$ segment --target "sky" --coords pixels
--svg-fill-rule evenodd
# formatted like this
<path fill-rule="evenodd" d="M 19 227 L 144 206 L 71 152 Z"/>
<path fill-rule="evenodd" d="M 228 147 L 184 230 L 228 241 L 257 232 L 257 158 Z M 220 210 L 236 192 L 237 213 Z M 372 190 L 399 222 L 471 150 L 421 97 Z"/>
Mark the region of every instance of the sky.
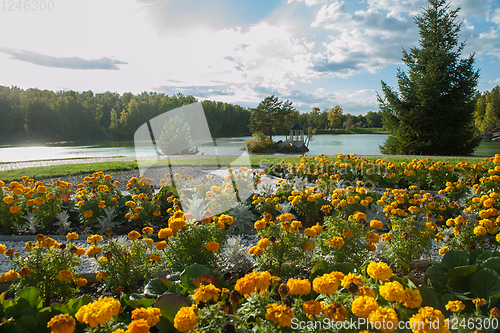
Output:
<path fill-rule="evenodd" d="M 308 112 L 314 107 L 326 110 L 339 104 L 345 113 L 360 114 L 378 110 L 377 92 L 381 94 L 381 80 L 397 89 L 396 69 L 405 69 L 401 52 L 419 44 L 419 34 L 413 18 L 429 5 L 423 0 L 366 0 L 362 1 L 300 0 L 41 0 L 4 0 L 0 4 L 0 85 L 53 90 L 134 93 L 151 92 L 192 95 L 200 100 L 216 100 L 253 108 L 267 96 L 275 95 L 282 100 L 290 100 L 299 111 Z M 461 6 L 459 17 L 462 23 L 459 41 L 467 41 L 461 57 L 475 53 L 475 68 L 480 70 L 479 92 L 488 91 L 500 84 L 500 0 L 451 0 L 451 9 Z"/>

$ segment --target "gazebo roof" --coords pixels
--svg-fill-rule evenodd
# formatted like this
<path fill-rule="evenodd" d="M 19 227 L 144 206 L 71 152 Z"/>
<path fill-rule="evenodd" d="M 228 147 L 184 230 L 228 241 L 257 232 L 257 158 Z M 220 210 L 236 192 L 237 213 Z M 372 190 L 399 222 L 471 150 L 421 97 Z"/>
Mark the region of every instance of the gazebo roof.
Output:
<path fill-rule="evenodd" d="M 303 130 L 305 129 L 301 126 L 302 125 L 296 124 L 290 129 L 295 130 Z"/>

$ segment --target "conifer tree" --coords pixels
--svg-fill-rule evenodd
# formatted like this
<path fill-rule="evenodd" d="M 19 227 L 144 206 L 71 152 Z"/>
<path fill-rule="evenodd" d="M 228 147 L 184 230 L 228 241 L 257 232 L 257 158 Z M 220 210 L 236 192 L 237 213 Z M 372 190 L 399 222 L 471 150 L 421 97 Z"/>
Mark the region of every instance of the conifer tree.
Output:
<path fill-rule="evenodd" d="M 408 52 L 404 49 L 402 59 L 408 68 L 408 74 L 399 68 L 397 74 L 399 94 L 382 81 L 382 90 L 385 96 L 378 96 L 379 105 L 384 117 L 384 125 L 390 135 L 381 148 L 381 153 L 394 154 L 450 155 L 467 155 L 472 153 L 479 143 L 474 137 L 474 105 L 473 100 L 479 76 L 479 71 L 474 70 L 474 54 L 463 60 L 460 55 L 466 43 L 458 43 L 461 24 L 456 18 L 460 8 L 452 10 L 446 0 L 428 0 L 430 6 L 414 19 L 419 29 L 420 38 L 418 47 L 414 46 Z"/>

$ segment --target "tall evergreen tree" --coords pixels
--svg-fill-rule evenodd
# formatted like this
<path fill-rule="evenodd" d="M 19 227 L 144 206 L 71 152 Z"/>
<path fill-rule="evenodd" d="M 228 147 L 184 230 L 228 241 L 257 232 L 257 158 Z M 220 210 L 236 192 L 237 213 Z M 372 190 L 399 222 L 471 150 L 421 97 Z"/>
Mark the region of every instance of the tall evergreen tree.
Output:
<path fill-rule="evenodd" d="M 278 98 L 273 95 L 265 98 L 257 107 L 251 111 L 249 128 L 252 132 L 252 134 L 262 133 L 268 135 L 272 141 L 273 132 L 286 130 L 286 127 L 293 118 L 294 109 L 292 106 L 292 102 L 288 101 L 279 101 Z"/>
<path fill-rule="evenodd" d="M 474 70 L 474 54 L 463 60 L 460 56 L 466 43 L 457 43 L 461 24 L 456 18 L 460 8 L 452 10 L 446 0 L 429 0 L 429 7 L 414 19 L 420 34 L 419 47 L 412 47 L 409 52 L 404 49 L 402 59 L 408 67 L 408 74 L 399 68 L 397 73 L 399 94 L 382 81 L 382 90 L 385 97 L 378 96 L 379 106 L 384 116 L 384 124 L 390 135 L 381 148 L 381 153 L 396 154 L 457 155 L 467 155 L 473 152 L 479 143 L 474 138 L 474 104 L 472 100 L 474 96 L 480 71 Z"/>

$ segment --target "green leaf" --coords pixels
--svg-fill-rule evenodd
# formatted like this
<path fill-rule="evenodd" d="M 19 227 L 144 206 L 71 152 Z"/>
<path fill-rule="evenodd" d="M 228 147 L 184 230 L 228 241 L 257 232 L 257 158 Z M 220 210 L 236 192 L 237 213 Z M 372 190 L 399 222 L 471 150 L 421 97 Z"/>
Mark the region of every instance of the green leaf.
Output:
<path fill-rule="evenodd" d="M 421 307 L 429 306 L 435 308 L 439 308 L 439 300 L 435 293 L 432 289 L 425 285 L 421 285 L 418 289 L 422 298 L 422 302 Z"/>
<path fill-rule="evenodd" d="M 24 331 L 29 332 L 35 332 L 38 324 L 37 320 L 34 316 L 28 315 L 24 315 L 19 318 L 15 321 L 23 328 Z"/>
<path fill-rule="evenodd" d="M 55 303 L 50 306 L 50 308 L 51 310 L 62 313 L 67 314 L 71 314 L 71 310 L 68 306 L 64 304 Z"/>
<path fill-rule="evenodd" d="M 481 263 L 481 268 L 487 268 L 493 270 L 500 275 L 500 257 L 490 257 Z"/>
<path fill-rule="evenodd" d="M 470 289 L 474 296 L 477 297 L 487 299 L 492 296 L 500 294 L 500 275 L 494 271 L 490 269 L 484 268 L 476 273 L 473 277 L 470 284 Z"/>
<path fill-rule="evenodd" d="M 443 266 L 446 270 L 450 270 L 456 267 L 469 265 L 469 256 L 466 252 L 456 250 L 452 250 L 447 252 L 444 256 L 442 260 L 442 264 Z"/>
<path fill-rule="evenodd" d="M 137 308 L 142 307 L 146 308 L 151 307 L 154 303 L 155 305 L 156 300 L 152 298 L 142 298 L 140 299 L 127 301 L 127 304 L 133 308 Z"/>
<path fill-rule="evenodd" d="M 475 251 L 471 251 L 470 256 L 470 261 L 469 263 L 470 265 L 474 265 L 476 262 L 478 257 L 481 253 L 479 251 L 473 250 Z"/>
<path fill-rule="evenodd" d="M 319 260 L 319 261 L 315 263 L 311 270 L 311 272 L 309 276 L 309 280 L 312 282 L 316 277 L 328 273 L 329 266 L 327 262 L 323 260 Z"/>
<path fill-rule="evenodd" d="M 158 329 L 159 333 L 174 333 L 178 332 L 175 328 L 172 322 L 168 321 L 165 317 L 160 317 L 160 321 L 157 323 L 155 327 Z"/>
<path fill-rule="evenodd" d="M 210 276 L 212 272 L 211 271 L 207 266 L 199 264 L 193 264 L 189 266 L 181 273 L 180 279 L 184 285 L 184 286 L 190 288 L 192 291 L 196 288 L 191 279 L 195 279 L 199 278 L 203 275 L 207 275 Z"/>
<path fill-rule="evenodd" d="M 158 275 L 157 277 L 160 282 L 162 283 L 168 288 L 175 282 L 173 281 L 172 281 L 165 276 L 163 275 Z"/>
<path fill-rule="evenodd" d="M 354 271 L 356 267 L 351 263 L 345 262 L 340 262 L 342 263 L 337 263 L 332 266 L 329 272 L 335 271 L 339 271 L 345 274 L 346 275 L 349 273 L 355 272 Z"/>
<path fill-rule="evenodd" d="M 5 309 L 5 318 L 11 318 L 17 319 L 24 315 L 27 315 L 36 316 L 37 311 L 31 307 L 30 303 L 26 299 L 22 298 L 18 298 L 14 300 L 14 305 L 11 306 Z"/>
<path fill-rule="evenodd" d="M 498 257 L 500 256 L 500 252 L 488 250 L 480 254 L 476 259 L 476 263 L 479 265 L 483 262 L 492 257 Z"/>
<path fill-rule="evenodd" d="M 469 290 L 469 286 L 473 275 L 475 274 L 477 269 L 477 265 L 471 265 L 465 266 L 456 267 L 450 270 L 446 273 L 448 286 L 452 289 L 461 292 Z"/>
<path fill-rule="evenodd" d="M 14 321 L 9 321 L 11 322 L 3 323 L 0 327 L 2 332 L 15 333 L 23 333 L 23 328 Z"/>
<path fill-rule="evenodd" d="M 427 269 L 427 273 L 432 285 L 432 288 L 439 292 L 439 293 L 444 294 L 445 292 L 448 280 L 446 276 L 446 271 L 442 264 L 440 262 L 439 264 L 435 264 L 431 266 Z"/>
<path fill-rule="evenodd" d="M 84 295 L 78 298 L 69 300 L 67 303 L 67 305 L 71 312 L 70 314 L 74 316 L 81 306 L 88 304 L 92 301 L 89 295 Z"/>
<path fill-rule="evenodd" d="M 495 307 L 500 299 L 500 294 L 491 296 L 490 297 L 488 301 L 488 309 Z"/>
<path fill-rule="evenodd" d="M 144 294 L 155 297 L 157 297 L 160 295 L 164 294 L 173 283 L 173 282 L 168 285 L 158 278 L 152 278 L 144 288 Z"/>
<path fill-rule="evenodd" d="M 43 302 L 40 296 L 40 291 L 38 288 L 34 287 L 27 287 L 29 288 L 25 288 L 18 292 L 17 296 L 21 298 L 23 298 L 27 300 L 32 308 L 36 310 L 40 310 L 43 306 Z"/>
<path fill-rule="evenodd" d="M 155 306 L 159 308 L 163 317 L 165 317 L 169 322 L 173 323 L 175 316 L 179 309 L 183 307 L 187 307 L 191 306 L 191 304 L 186 297 L 180 295 L 167 292 L 159 297 L 158 297 L 156 301 Z"/>

